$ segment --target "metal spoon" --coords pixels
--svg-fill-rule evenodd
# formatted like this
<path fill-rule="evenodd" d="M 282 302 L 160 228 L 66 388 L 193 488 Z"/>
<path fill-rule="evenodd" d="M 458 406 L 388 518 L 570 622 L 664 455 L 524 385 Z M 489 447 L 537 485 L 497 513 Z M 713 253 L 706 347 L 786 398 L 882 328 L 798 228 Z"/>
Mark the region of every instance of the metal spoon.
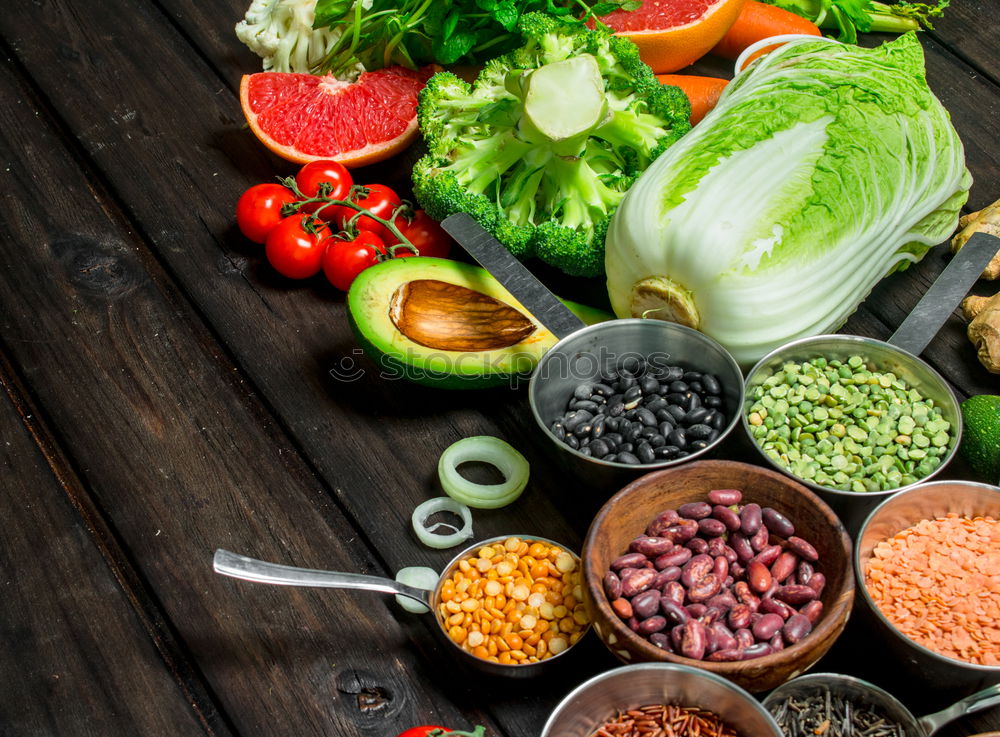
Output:
<path fill-rule="evenodd" d="M 433 591 L 403 584 L 389 578 L 352 573 L 302 568 L 267 562 L 238 554 L 219 548 L 213 557 L 213 568 L 215 572 L 238 579 L 275 585 L 356 589 L 401 595 L 417 601 L 430 609 Z"/>

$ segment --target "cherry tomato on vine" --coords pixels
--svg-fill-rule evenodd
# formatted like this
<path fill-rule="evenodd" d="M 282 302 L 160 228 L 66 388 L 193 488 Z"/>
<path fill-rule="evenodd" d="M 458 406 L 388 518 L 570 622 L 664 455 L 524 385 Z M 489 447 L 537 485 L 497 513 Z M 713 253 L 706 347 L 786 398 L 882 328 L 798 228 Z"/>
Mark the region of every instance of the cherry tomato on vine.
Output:
<path fill-rule="evenodd" d="M 284 217 L 281 212 L 283 206 L 296 200 L 294 193 L 288 188 L 276 183 L 266 183 L 252 186 L 241 195 L 236 207 L 236 218 L 239 229 L 249 239 L 257 243 L 264 243 L 268 234 Z"/>
<path fill-rule="evenodd" d="M 380 184 L 363 185 L 368 194 L 355 196 L 352 200 L 359 206 L 367 209 L 380 218 L 390 220 L 395 209 L 401 205 L 401 198 L 388 186 Z M 374 233 L 384 240 L 388 238 L 392 240 L 391 231 L 370 217 L 362 214 L 356 222 L 356 227 L 360 230 L 366 230 Z M 343 215 L 345 222 L 355 216 L 358 212 L 342 206 Z"/>
<path fill-rule="evenodd" d="M 327 196 L 332 199 L 347 200 L 354 180 L 348 170 L 339 162 L 328 160 L 317 160 L 308 163 L 302 167 L 295 177 L 296 184 L 299 190 L 307 199 L 318 196 L 321 184 L 327 183 L 331 186 Z M 324 207 L 320 217 L 328 222 L 332 222 L 339 209 L 336 205 Z M 322 202 L 304 204 L 301 209 L 304 212 L 313 213 L 325 204 Z"/>
<path fill-rule="evenodd" d="M 307 215 L 296 214 L 283 220 L 270 231 L 265 242 L 265 252 L 267 259 L 274 269 L 286 277 L 294 279 L 304 279 L 315 275 L 321 270 L 325 251 L 330 241 L 328 230 L 321 223 L 319 229 L 304 227 L 311 218 Z"/>
<path fill-rule="evenodd" d="M 448 732 L 452 731 L 443 727 L 430 725 L 413 727 L 402 732 L 396 737 L 427 737 L 433 734 L 435 729 L 441 732 Z"/>
<path fill-rule="evenodd" d="M 445 230 L 423 210 L 416 210 L 413 218 L 408 224 L 404 218 L 397 218 L 396 224 L 402 233 L 418 250 L 421 257 L 434 257 L 443 258 L 447 256 L 451 248 L 452 240 Z M 396 256 L 405 256 L 414 255 L 409 249 L 401 248 L 396 251 Z"/>
<path fill-rule="evenodd" d="M 332 239 L 322 261 L 322 268 L 326 277 L 334 286 L 343 291 L 347 291 L 354 280 L 363 270 L 379 262 L 381 256 L 385 251 L 384 241 L 371 231 L 360 231 L 356 238 L 348 241 Z"/>

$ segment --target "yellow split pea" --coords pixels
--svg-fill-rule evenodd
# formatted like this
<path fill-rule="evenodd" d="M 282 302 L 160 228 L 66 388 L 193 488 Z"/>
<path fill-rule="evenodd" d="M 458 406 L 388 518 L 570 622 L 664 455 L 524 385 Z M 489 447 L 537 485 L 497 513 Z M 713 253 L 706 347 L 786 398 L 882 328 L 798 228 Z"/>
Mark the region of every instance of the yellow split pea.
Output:
<path fill-rule="evenodd" d="M 558 654 L 576 643 L 586 631 L 590 621 L 584 605 L 580 566 L 576 557 L 560 547 L 541 542 L 511 538 L 479 548 L 471 557 L 461 560 L 453 574 L 442 584 L 438 616 L 450 638 L 471 654 L 492 662 L 510 665 L 533 663 Z"/>

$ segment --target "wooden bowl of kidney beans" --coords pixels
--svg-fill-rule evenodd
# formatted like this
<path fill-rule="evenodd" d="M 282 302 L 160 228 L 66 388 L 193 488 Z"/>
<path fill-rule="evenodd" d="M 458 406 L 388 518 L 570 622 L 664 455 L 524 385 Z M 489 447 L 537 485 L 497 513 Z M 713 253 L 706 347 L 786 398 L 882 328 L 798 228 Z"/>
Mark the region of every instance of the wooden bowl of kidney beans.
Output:
<path fill-rule="evenodd" d="M 645 475 L 621 490 L 604 505 L 591 524 L 583 549 L 585 592 L 595 632 L 611 651 L 624 662 L 665 661 L 697 666 L 721 675 L 754 693 L 769 690 L 807 669 L 826 652 L 845 627 L 854 597 L 851 540 L 832 509 L 806 487 L 770 469 L 732 461 L 699 461 Z"/>

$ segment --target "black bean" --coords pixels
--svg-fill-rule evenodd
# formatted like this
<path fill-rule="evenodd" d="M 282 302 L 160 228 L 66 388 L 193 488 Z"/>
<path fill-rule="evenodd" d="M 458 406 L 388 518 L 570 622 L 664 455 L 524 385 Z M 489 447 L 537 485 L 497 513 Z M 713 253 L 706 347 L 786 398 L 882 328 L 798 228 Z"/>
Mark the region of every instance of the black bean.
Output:
<path fill-rule="evenodd" d="M 675 457 L 677 459 L 686 457 L 690 455 L 689 451 L 682 450 L 676 454 Z"/>
<path fill-rule="evenodd" d="M 587 421 L 576 426 L 574 430 L 573 434 L 582 439 L 589 436 L 593 428 L 592 421 Z"/>
<path fill-rule="evenodd" d="M 686 398 L 685 394 L 677 392 L 668 393 L 665 398 L 671 406 L 676 406 L 685 409 L 684 405 Z"/>
<path fill-rule="evenodd" d="M 622 393 L 626 392 L 628 390 L 637 386 L 637 380 L 631 376 L 627 376 L 619 379 L 613 386 L 616 391 Z"/>
<path fill-rule="evenodd" d="M 610 417 L 618 417 L 625 411 L 624 402 L 620 399 L 616 399 L 614 400 L 610 400 L 608 404 L 607 413 Z"/>
<path fill-rule="evenodd" d="M 671 366 L 666 368 L 660 377 L 661 381 L 669 383 L 674 381 L 679 380 L 683 377 L 684 372 L 682 368 L 677 366 Z"/>
<path fill-rule="evenodd" d="M 578 425 L 589 421 L 593 418 L 593 414 L 585 410 L 577 410 L 567 415 L 563 422 L 565 428 L 568 433 L 573 433 Z"/>
<path fill-rule="evenodd" d="M 562 422 L 557 421 L 552 424 L 551 430 L 554 436 L 560 441 L 565 439 L 566 435 L 565 427 Z"/>
<path fill-rule="evenodd" d="M 580 446 L 578 438 L 573 435 L 569 435 L 565 440 L 566 444 L 570 447 L 574 449 L 579 449 Z"/>
<path fill-rule="evenodd" d="M 630 442 L 625 442 L 616 447 L 616 452 L 623 452 L 632 453 L 634 450 L 634 444 Z"/>
<path fill-rule="evenodd" d="M 700 395 L 704 393 L 704 389 L 702 383 L 696 380 L 688 383 L 689 390 L 694 392 Z"/>
<path fill-rule="evenodd" d="M 629 404 L 639 399 L 642 395 L 642 391 L 640 387 L 636 385 L 626 390 L 623 395 L 623 399 L 626 404 Z"/>
<path fill-rule="evenodd" d="M 711 410 L 703 407 L 698 407 L 686 413 L 682 421 L 683 424 L 690 427 L 696 425 L 705 423 L 710 417 Z"/>
<path fill-rule="evenodd" d="M 586 456 L 591 456 L 593 455 L 592 450 L 589 446 L 584 446 L 579 449 L 582 454 Z"/>
<path fill-rule="evenodd" d="M 654 449 L 654 454 L 656 458 L 665 459 L 671 459 L 681 451 L 678 447 L 671 445 L 666 445 Z"/>
<path fill-rule="evenodd" d="M 647 441 L 653 449 L 666 445 L 666 440 L 664 436 L 660 434 L 655 434 L 647 439 Z"/>
<path fill-rule="evenodd" d="M 687 444 L 686 432 L 681 428 L 676 428 L 667 436 L 667 440 L 670 444 L 682 449 L 686 448 Z"/>
<path fill-rule="evenodd" d="M 626 420 L 630 420 L 630 421 L 635 419 L 636 412 L 638 408 L 636 407 L 631 408 L 633 409 L 629 409 L 624 412 L 623 416 Z"/>
<path fill-rule="evenodd" d="M 636 417 L 642 424 L 648 427 L 655 427 L 657 424 L 657 420 L 655 414 L 644 407 L 637 409 Z"/>
<path fill-rule="evenodd" d="M 654 426 L 646 426 L 641 429 L 639 438 L 647 440 L 658 434 L 658 429 Z"/>
<path fill-rule="evenodd" d="M 689 389 L 688 385 L 686 382 L 678 380 L 673 382 L 669 386 L 669 391 L 672 393 L 686 393 Z"/>
<path fill-rule="evenodd" d="M 615 453 L 611 453 L 606 456 L 604 456 L 601 460 L 609 462 L 613 462 L 617 461 L 617 457 Z"/>
<path fill-rule="evenodd" d="M 603 437 L 604 442 L 608 444 L 612 449 L 616 447 L 623 442 L 623 437 L 620 433 L 616 432 L 612 432 L 610 433 L 605 433 Z"/>
<path fill-rule="evenodd" d="M 645 408 L 654 413 L 657 413 L 667 407 L 668 403 L 664 398 L 657 395 L 652 399 L 648 400 L 645 404 Z"/>
<path fill-rule="evenodd" d="M 658 427 L 660 435 L 667 436 L 675 428 L 675 424 L 671 421 L 667 420 L 659 423 Z"/>
<path fill-rule="evenodd" d="M 636 456 L 629 452 L 618 452 L 617 462 L 632 465 L 636 465 L 640 463 L 640 461 Z"/>
<path fill-rule="evenodd" d="M 626 373 L 633 374 L 637 374 L 645 368 L 645 359 L 638 356 L 627 356 L 622 358 L 618 365 L 619 374 Z"/>
<path fill-rule="evenodd" d="M 620 425 L 620 418 L 610 418 L 610 417 L 606 419 L 605 426 L 605 432 L 616 432 Z"/>
<path fill-rule="evenodd" d="M 689 443 L 688 448 L 692 452 L 706 448 L 709 444 L 709 441 L 705 440 L 696 440 Z"/>
<path fill-rule="evenodd" d="M 639 384 L 643 394 L 648 395 L 655 394 L 659 388 L 659 382 L 653 377 L 647 375 L 641 379 L 640 384 Z"/>
<path fill-rule="evenodd" d="M 652 463 L 655 459 L 654 451 L 649 442 L 645 441 L 639 444 L 636 449 L 636 455 L 642 463 Z"/>
<path fill-rule="evenodd" d="M 577 400 L 570 402 L 570 409 L 577 410 L 584 410 L 595 414 L 599 409 L 599 404 L 589 400 Z"/>
<path fill-rule="evenodd" d="M 602 383 L 598 383 L 593 385 L 592 389 L 594 394 L 602 396 L 606 398 L 610 397 L 614 394 L 614 390 L 606 384 Z"/>
<path fill-rule="evenodd" d="M 609 454 L 611 450 L 610 446 L 602 439 L 595 439 L 588 446 L 594 456 L 599 458 Z"/>
<path fill-rule="evenodd" d="M 720 411 L 716 409 L 712 409 L 711 414 L 706 423 L 718 430 L 722 430 L 726 424 L 726 416 Z"/>
<path fill-rule="evenodd" d="M 688 439 L 699 440 L 706 440 L 713 431 L 713 428 L 704 424 L 693 424 L 687 428 L 686 432 Z"/>
<path fill-rule="evenodd" d="M 703 405 L 709 407 L 718 409 L 722 407 L 723 403 L 723 399 L 720 396 L 710 395 L 703 399 Z"/>
<path fill-rule="evenodd" d="M 698 381 L 702 380 L 703 376 L 702 372 L 692 371 L 685 371 L 682 377 L 683 381 L 690 383 L 692 381 Z"/>
<path fill-rule="evenodd" d="M 574 389 L 573 397 L 579 400 L 589 400 L 593 392 L 593 387 L 589 384 L 580 384 Z"/>
<path fill-rule="evenodd" d="M 702 384 L 706 393 L 712 395 L 719 395 L 721 392 L 721 386 L 719 380 L 714 375 L 705 373 L 702 378 Z"/>
<path fill-rule="evenodd" d="M 600 407 L 606 404 L 607 400 L 606 398 L 598 394 L 593 394 L 589 400 L 596 404 Z"/>
<path fill-rule="evenodd" d="M 713 428 L 706 440 L 709 444 L 713 443 L 722 433 L 718 430 Z"/>
<path fill-rule="evenodd" d="M 599 414 L 591 421 L 592 427 L 590 435 L 591 439 L 595 439 L 601 437 L 605 431 L 607 417 L 603 414 Z"/>
<path fill-rule="evenodd" d="M 667 412 L 669 412 L 673 419 L 675 426 L 685 416 L 686 410 L 682 407 L 678 405 L 673 404 L 667 408 Z"/>
<path fill-rule="evenodd" d="M 701 407 L 701 400 L 699 396 L 693 392 L 685 392 L 685 401 L 683 405 L 686 411 L 690 412 L 693 409 Z"/>
<path fill-rule="evenodd" d="M 622 434 L 626 442 L 633 442 L 638 438 L 641 431 L 641 425 L 636 423 L 631 423 L 627 428 L 623 429 Z"/>

